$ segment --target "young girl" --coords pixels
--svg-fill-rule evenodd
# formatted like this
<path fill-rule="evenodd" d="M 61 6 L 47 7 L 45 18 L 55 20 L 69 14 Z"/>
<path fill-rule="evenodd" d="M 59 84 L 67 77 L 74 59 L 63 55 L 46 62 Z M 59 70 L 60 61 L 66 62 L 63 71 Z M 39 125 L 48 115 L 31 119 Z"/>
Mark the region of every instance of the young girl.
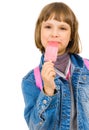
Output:
<path fill-rule="evenodd" d="M 22 83 L 22 90 L 24 98 L 25 103 L 25 107 L 24 116 L 30 130 L 89 130 L 89 61 L 84 59 L 77 54 L 80 52 L 79 38 L 78 29 L 78 22 L 75 15 L 71 9 L 65 4 L 61 2 L 56 2 L 48 4 L 44 7 L 40 14 L 36 24 L 35 35 L 35 41 L 37 48 L 39 48 L 42 53 L 41 61 L 39 65 L 40 72 L 41 76 L 42 85 L 42 89 L 38 89 L 40 88 L 36 85 L 35 75 L 34 74 L 34 69 L 32 70 L 23 78 Z M 45 50 L 50 42 L 54 43 L 53 44 L 57 43 L 58 47 L 57 58 L 55 62 L 49 61 L 45 61 L 44 57 L 45 53 Z"/>

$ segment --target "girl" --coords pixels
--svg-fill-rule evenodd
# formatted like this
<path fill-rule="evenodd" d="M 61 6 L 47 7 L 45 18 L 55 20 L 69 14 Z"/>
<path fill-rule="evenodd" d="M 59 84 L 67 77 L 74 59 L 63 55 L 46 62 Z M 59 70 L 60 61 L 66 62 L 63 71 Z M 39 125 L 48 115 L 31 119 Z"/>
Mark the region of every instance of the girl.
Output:
<path fill-rule="evenodd" d="M 71 9 L 65 4 L 61 2 L 54 2 L 45 6 L 41 12 L 39 16 L 36 24 L 35 35 L 35 41 L 37 48 L 39 48 L 42 53 L 41 61 L 39 65 L 42 83 L 42 90 L 41 90 L 37 87 L 35 78 L 34 74 L 34 70 L 32 70 L 23 78 L 22 83 L 22 90 L 24 98 L 25 103 L 25 107 L 24 116 L 30 130 L 89 130 L 89 64 L 88 60 L 85 60 L 77 54 L 80 52 L 79 38 L 78 29 L 78 22 L 75 15 Z M 45 62 L 44 59 L 45 50 L 47 46 L 50 42 L 57 43 L 58 43 L 58 48 L 57 59 L 55 62 L 49 61 Z"/>

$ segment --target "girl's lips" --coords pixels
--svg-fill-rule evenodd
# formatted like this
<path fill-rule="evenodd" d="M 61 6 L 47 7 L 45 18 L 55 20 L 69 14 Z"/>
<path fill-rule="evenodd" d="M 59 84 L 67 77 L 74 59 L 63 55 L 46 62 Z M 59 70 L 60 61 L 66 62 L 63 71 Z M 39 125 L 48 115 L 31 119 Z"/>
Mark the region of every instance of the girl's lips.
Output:
<path fill-rule="evenodd" d="M 58 42 L 56 41 L 49 41 L 48 44 L 49 45 L 51 46 L 58 47 Z"/>

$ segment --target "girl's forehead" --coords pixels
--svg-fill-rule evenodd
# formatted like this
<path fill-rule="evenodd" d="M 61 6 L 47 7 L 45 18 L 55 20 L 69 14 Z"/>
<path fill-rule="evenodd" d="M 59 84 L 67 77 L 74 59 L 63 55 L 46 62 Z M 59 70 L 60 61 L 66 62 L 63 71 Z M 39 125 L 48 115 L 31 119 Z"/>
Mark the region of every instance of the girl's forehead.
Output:
<path fill-rule="evenodd" d="M 66 16 L 63 15 L 65 14 L 62 14 L 58 13 L 60 14 L 58 14 L 54 13 L 50 14 L 48 18 L 43 21 L 52 20 L 56 20 L 62 22 L 60 21 L 64 21 L 65 23 Z"/>

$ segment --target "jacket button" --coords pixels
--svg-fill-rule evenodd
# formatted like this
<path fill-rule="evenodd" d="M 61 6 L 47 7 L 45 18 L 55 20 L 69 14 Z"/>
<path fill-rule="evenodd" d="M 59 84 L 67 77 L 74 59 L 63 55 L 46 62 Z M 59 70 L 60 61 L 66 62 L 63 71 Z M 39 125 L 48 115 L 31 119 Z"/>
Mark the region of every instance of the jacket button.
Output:
<path fill-rule="evenodd" d="M 40 125 L 42 125 L 42 122 L 39 122 Z"/>
<path fill-rule="evenodd" d="M 63 115 L 63 118 L 66 119 L 68 117 L 65 115 Z"/>
<path fill-rule="evenodd" d="M 86 80 L 86 76 L 83 76 L 82 79 L 85 80 Z"/>
<path fill-rule="evenodd" d="M 68 96 L 67 95 L 66 92 L 63 96 L 64 97 Z"/>
<path fill-rule="evenodd" d="M 47 100 L 43 100 L 43 104 L 47 104 Z"/>

